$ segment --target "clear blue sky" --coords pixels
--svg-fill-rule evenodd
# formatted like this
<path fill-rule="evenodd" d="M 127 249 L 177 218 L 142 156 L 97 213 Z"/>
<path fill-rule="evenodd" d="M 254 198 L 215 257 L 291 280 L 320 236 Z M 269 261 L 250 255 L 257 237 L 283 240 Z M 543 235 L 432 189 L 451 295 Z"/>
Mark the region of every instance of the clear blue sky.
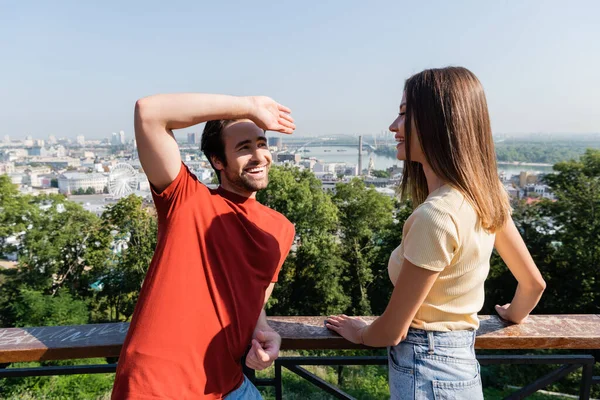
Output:
<path fill-rule="evenodd" d="M 8 1 L 0 0 L 0 138 L 7 133 L 11 138 L 84 135 L 88 138 L 102 138 L 122 129 L 131 137 L 134 100 L 158 92 L 204 91 L 242 95 L 266 94 L 293 109 L 298 135 L 381 132 L 396 115 L 404 79 L 425 68 L 462 64 L 478 75 L 486 90 L 495 133 L 541 132 L 600 132 L 600 2 L 596 1 L 387 1 L 176 1 L 97 1 Z"/>

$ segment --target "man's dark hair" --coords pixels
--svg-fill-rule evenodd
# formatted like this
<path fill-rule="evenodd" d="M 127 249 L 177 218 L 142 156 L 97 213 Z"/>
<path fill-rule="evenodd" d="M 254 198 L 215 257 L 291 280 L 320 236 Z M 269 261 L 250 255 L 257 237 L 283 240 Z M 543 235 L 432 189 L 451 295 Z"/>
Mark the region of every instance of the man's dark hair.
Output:
<path fill-rule="evenodd" d="M 220 171 L 216 169 L 211 158 L 216 157 L 225 167 L 227 164 L 225 153 L 224 142 L 222 132 L 225 127 L 234 120 L 212 120 L 206 122 L 201 139 L 201 146 L 200 148 L 209 161 L 218 178 L 220 184 L 221 181 Z"/>

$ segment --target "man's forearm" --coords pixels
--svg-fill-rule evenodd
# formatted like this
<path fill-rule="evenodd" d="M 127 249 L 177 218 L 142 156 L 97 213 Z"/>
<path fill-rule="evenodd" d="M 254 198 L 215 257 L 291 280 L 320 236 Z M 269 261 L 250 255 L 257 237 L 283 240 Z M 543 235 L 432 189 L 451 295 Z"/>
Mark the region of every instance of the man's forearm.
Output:
<path fill-rule="evenodd" d="M 265 331 L 269 330 L 270 331 L 274 331 L 274 330 L 268 323 L 265 310 L 263 309 L 262 309 L 256 325 L 255 331 Z"/>
<path fill-rule="evenodd" d="M 236 119 L 247 118 L 251 114 L 252 102 L 251 97 L 242 97 L 214 94 L 192 93 L 183 93 L 179 94 L 162 94 L 150 96 L 139 100 L 136 106 L 137 111 L 143 120 L 157 123 L 168 129 L 181 129 L 211 120 L 222 119 Z"/>

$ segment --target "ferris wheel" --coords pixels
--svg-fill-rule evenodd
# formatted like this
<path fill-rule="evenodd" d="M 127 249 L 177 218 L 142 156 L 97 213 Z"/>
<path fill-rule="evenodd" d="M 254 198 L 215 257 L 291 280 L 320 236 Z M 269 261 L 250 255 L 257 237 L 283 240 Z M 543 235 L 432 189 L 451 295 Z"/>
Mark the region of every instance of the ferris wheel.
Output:
<path fill-rule="evenodd" d="M 108 186 L 109 192 L 113 197 L 118 198 L 126 196 L 134 192 L 138 187 L 137 173 L 131 165 L 124 163 L 120 163 L 115 165 L 111 171 L 109 177 Z"/>

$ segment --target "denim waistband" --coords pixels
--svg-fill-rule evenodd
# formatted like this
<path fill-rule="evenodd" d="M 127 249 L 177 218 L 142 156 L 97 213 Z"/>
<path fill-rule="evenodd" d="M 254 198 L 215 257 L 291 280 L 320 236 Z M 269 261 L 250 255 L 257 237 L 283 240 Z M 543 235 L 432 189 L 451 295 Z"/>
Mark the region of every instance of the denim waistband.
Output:
<path fill-rule="evenodd" d="M 414 344 L 429 345 L 435 344 L 435 346 L 452 347 L 460 347 L 473 346 L 476 335 L 476 330 L 464 330 L 443 332 L 439 331 L 428 331 L 410 328 L 406 338 L 403 342 Z"/>

